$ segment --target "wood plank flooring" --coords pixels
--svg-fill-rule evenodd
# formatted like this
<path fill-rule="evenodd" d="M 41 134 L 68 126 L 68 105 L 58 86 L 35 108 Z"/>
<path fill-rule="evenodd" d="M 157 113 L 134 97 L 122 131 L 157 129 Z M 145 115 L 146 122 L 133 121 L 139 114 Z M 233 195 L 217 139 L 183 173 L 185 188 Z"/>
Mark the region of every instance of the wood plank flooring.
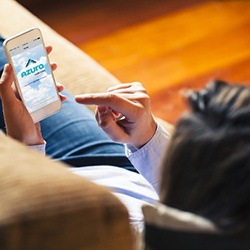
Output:
<path fill-rule="evenodd" d="M 196 4 L 207 0 L 203 0 L 151 0 L 104 0 L 100 1 L 96 0 L 91 1 L 87 0 L 74 0 L 68 1 L 52 0 L 18 0 L 32 12 L 52 27 L 58 32 L 63 35 L 72 42 L 77 45 L 105 36 L 113 32 L 159 17 Z"/>
<path fill-rule="evenodd" d="M 95 59 L 123 82 L 138 81 L 142 82 L 148 91 L 152 101 L 152 107 L 154 114 L 170 122 L 174 123 L 185 109 L 184 103 L 180 94 L 181 89 L 193 88 L 198 89 L 204 86 L 208 81 L 219 78 L 233 82 L 241 82 L 250 85 L 250 35 L 249 31 L 250 23 L 250 1 L 237 0 L 225 1 L 155 1 L 151 0 L 141 1 L 120 1 L 108 0 L 101 3 L 94 2 L 76 1 L 66 7 L 55 5 L 46 10 L 33 6 L 29 6 L 34 13 L 56 30 L 70 40 Z"/>

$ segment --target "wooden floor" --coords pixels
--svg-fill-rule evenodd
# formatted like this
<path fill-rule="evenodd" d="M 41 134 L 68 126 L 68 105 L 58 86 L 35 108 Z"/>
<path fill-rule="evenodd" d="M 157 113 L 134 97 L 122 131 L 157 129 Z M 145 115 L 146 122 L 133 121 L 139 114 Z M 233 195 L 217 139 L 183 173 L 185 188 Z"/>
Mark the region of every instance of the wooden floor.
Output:
<path fill-rule="evenodd" d="M 200 89 L 213 79 L 222 79 L 232 82 L 250 84 L 250 1 L 233 0 L 229 1 L 207 1 L 195 0 L 191 1 L 161 0 L 126 0 L 115 1 L 111 0 L 91 2 L 74 0 L 67 2 L 72 4 L 54 4 L 46 8 L 32 4 L 27 7 L 44 21 L 95 59 L 123 82 L 139 81 L 143 83 L 151 97 L 153 111 L 155 115 L 174 123 L 185 109 L 185 105 L 180 94 L 181 90 L 191 88 Z"/>

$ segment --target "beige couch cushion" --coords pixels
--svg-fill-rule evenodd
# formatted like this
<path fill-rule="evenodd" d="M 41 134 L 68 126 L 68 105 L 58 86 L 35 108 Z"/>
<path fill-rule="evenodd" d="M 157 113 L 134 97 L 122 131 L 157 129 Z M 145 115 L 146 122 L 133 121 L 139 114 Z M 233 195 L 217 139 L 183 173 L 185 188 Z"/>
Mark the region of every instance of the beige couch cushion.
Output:
<path fill-rule="evenodd" d="M 1 199 L 0 220 L 0 243 L 1 249 L 49 250 L 52 249 L 68 250 L 87 249 L 112 249 L 117 250 L 117 246 L 121 249 L 131 249 L 132 242 L 127 211 L 120 201 L 106 189 L 91 182 L 68 171 L 66 166 L 57 162 L 53 162 L 40 153 L 33 151 L 0 133 L 0 157 L 1 161 L 0 168 L 0 195 Z"/>

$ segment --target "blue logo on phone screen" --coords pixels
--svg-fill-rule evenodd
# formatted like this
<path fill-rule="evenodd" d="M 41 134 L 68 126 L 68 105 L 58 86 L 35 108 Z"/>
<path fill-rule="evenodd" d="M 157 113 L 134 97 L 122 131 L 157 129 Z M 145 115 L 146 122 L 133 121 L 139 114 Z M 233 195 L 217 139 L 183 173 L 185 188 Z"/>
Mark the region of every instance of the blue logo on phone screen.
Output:
<path fill-rule="evenodd" d="M 32 59 L 29 59 L 26 65 L 26 69 L 21 73 L 21 77 L 23 78 L 27 76 L 32 74 L 37 75 L 42 72 L 44 72 L 45 67 L 46 66 L 40 63 L 36 63 L 38 62 Z"/>

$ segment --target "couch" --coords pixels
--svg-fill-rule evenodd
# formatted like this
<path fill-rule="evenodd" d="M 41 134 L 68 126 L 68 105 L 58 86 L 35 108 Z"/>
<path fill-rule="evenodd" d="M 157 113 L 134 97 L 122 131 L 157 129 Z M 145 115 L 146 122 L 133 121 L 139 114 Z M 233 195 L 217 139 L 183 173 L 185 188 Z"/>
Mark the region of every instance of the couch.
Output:
<path fill-rule="evenodd" d="M 74 175 L 67 170 L 67 166 L 59 162 L 54 162 L 45 156 L 28 148 L 0 132 L 0 197 L 1 201 L 0 214 L 0 250 L 8 250 L 21 249 L 30 250 L 76 250 L 80 249 L 103 250 L 126 250 L 133 249 L 133 236 L 129 222 L 127 208 L 107 189 L 97 185 L 83 178 Z M 54 31 L 17 2 L 13 0 L 0 0 L 0 34 L 4 37 L 8 37 L 31 27 L 39 27 L 43 33 L 46 44 L 51 44 L 54 48 L 50 58 L 58 63 L 58 69 L 55 73 L 55 78 L 74 94 L 93 92 L 106 91 L 108 87 L 121 83 L 117 79 L 86 54 Z"/>

